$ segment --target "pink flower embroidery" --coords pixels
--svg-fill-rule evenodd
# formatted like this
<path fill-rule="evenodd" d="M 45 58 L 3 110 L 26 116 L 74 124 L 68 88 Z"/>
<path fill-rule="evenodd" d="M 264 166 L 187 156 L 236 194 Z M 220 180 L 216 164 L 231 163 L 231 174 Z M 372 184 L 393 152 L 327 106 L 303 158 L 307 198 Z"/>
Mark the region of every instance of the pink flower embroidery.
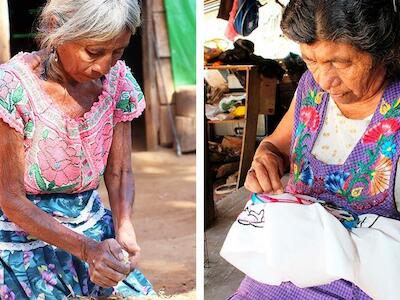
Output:
<path fill-rule="evenodd" d="M 362 139 L 363 143 L 367 144 L 368 143 L 375 143 L 379 141 L 382 136 L 388 136 L 392 135 L 399 130 L 400 126 L 399 122 L 395 119 L 386 119 L 376 124 L 366 132 Z"/>
<path fill-rule="evenodd" d="M 78 157 L 75 149 L 62 140 L 58 140 L 47 138 L 39 142 L 40 151 L 38 154 L 39 165 L 43 176 L 49 182 L 54 182 L 56 186 L 61 187 L 76 180 L 81 174 L 79 166 L 79 157 Z"/>
<path fill-rule="evenodd" d="M 308 128 L 312 131 L 316 131 L 319 125 L 320 121 L 320 117 L 318 112 L 315 107 L 308 106 L 301 108 L 300 115 L 300 121 L 305 124 L 307 128 Z"/>
<path fill-rule="evenodd" d="M 8 72 L 4 72 L 2 78 L 0 78 L 0 97 L 3 99 L 7 99 L 8 94 L 13 90 L 19 85 L 18 80 L 12 75 Z"/>

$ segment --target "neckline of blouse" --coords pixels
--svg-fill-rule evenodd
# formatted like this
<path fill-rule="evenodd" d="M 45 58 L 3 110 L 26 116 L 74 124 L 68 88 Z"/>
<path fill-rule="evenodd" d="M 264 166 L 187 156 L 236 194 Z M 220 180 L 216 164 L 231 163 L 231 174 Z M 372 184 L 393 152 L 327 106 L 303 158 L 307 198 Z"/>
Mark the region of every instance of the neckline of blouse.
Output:
<path fill-rule="evenodd" d="M 97 108 L 103 103 L 104 99 L 109 93 L 108 89 L 109 85 L 109 77 L 112 72 L 115 72 L 115 66 L 111 68 L 109 72 L 104 76 L 104 80 L 102 80 L 102 91 L 97 97 L 96 101 L 93 102 L 89 110 L 86 111 L 83 115 L 76 117 L 71 116 L 57 105 L 54 102 L 49 94 L 44 90 L 40 81 L 39 75 L 33 72 L 30 66 L 26 64 L 23 58 L 24 53 L 20 53 L 16 56 L 19 56 L 17 61 L 22 64 L 25 72 L 29 76 L 34 87 L 39 93 L 44 102 L 61 117 L 65 119 L 70 122 L 78 123 L 79 124 L 83 123 L 90 118 L 90 116 L 94 114 Z"/>

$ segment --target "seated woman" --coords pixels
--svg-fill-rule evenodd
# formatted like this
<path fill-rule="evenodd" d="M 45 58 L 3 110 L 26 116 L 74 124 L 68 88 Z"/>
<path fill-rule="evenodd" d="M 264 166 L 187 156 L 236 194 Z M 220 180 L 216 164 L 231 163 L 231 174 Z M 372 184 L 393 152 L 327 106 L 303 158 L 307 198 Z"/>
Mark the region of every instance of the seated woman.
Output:
<path fill-rule="evenodd" d="M 135 267 L 140 252 L 131 219 L 134 190 L 131 162 L 131 121 L 142 113 L 145 104 L 141 90 L 125 63 L 119 60 L 140 23 L 140 8 L 137 0 L 49 0 L 41 13 L 39 28 L 40 56 L 22 52 L 0 67 L 0 132 L 1 138 L 0 159 L 0 299 L 63 299 L 80 296 L 105 296 L 113 294 L 136 296 L 154 294 L 151 284 Z M 105 209 L 96 190 L 103 175 L 105 180 L 112 211 Z"/>
<path fill-rule="evenodd" d="M 285 10 L 281 25 L 286 36 L 299 43 L 302 55 L 309 69 L 300 80 L 296 94 L 290 108 L 273 134 L 264 139 L 257 150 L 245 183 L 246 188 L 257 193 L 280 193 L 284 191 L 291 193 L 308 195 L 331 203 L 357 215 L 371 213 L 394 219 L 400 219 L 400 193 L 398 189 L 399 173 L 399 159 L 400 97 L 400 10 L 395 1 L 350 0 L 346 1 L 302 0 L 291 0 Z M 274 286 L 260 283 L 247 276 L 231 299 L 370 299 L 370 297 L 354 284 L 344 280 L 338 280 L 326 285 L 301 289 L 289 282 Z M 287 165 L 290 165 L 290 181 L 284 189 L 280 179 Z"/>

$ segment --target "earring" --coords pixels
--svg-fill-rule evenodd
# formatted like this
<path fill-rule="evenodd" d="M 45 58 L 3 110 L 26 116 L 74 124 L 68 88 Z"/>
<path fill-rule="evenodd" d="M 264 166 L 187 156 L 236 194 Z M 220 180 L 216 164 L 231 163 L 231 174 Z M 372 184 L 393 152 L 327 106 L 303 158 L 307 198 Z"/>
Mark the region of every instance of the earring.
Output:
<path fill-rule="evenodd" d="M 58 56 L 57 52 L 54 46 L 52 49 L 52 51 L 51 51 L 54 56 L 54 61 L 57 62 L 58 62 L 59 59 Z"/>

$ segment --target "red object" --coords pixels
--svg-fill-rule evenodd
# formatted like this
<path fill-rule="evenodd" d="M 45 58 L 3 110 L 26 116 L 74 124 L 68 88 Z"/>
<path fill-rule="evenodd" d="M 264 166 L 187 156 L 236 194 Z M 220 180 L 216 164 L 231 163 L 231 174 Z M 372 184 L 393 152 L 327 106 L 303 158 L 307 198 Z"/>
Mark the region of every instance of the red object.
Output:
<path fill-rule="evenodd" d="M 233 41 L 236 36 L 238 36 L 238 34 L 234 27 L 234 20 L 238 10 L 239 6 L 239 0 L 234 0 L 234 1 L 228 22 L 227 29 L 226 27 L 225 35 L 229 40 Z"/>
<path fill-rule="evenodd" d="M 379 140 L 382 136 L 386 136 L 393 135 L 400 127 L 400 126 L 399 122 L 395 119 L 386 119 L 376 124 L 365 133 L 362 140 L 365 144 L 378 142 Z"/>
<path fill-rule="evenodd" d="M 307 107 L 302 108 L 300 112 L 300 121 L 304 123 L 308 129 L 309 128 L 312 132 L 317 130 L 320 123 L 320 117 L 318 112 L 315 107 L 311 107 L 307 106 Z"/>

